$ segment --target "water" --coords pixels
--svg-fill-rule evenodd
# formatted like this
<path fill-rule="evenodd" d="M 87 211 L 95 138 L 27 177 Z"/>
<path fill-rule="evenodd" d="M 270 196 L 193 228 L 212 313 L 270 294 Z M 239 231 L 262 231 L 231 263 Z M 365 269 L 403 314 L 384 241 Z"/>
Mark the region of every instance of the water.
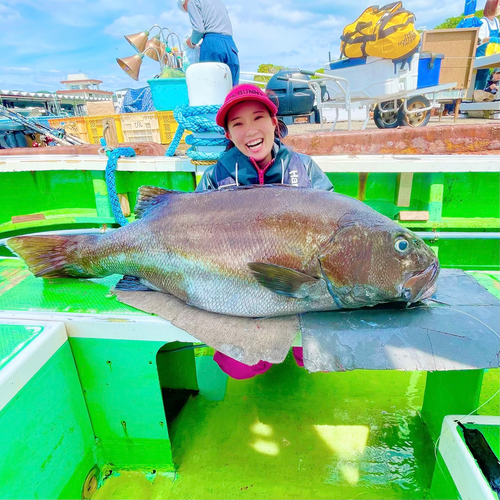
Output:
<path fill-rule="evenodd" d="M 290 356 L 283 364 L 274 366 L 267 374 L 245 381 L 229 380 L 223 401 L 210 401 L 199 395 L 191 398 L 177 418 L 171 431 L 174 460 L 178 468 L 176 479 L 160 476 L 148 481 L 139 473 L 127 473 L 107 481 L 93 498 L 101 498 L 248 498 L 425 499 L 430 486 L 434 467 L 434 453 L 433 444 L 419 415 L 427 375 L 422 372 L 362 371 L 339 373 L 310 373 L 296 366 Z M 483 402 L 498 388 L 498 370 L 492 370 L 486 377 L 482 397 Z M 482 410 L 499 412 L 496 400 L 491 407 Z"/>

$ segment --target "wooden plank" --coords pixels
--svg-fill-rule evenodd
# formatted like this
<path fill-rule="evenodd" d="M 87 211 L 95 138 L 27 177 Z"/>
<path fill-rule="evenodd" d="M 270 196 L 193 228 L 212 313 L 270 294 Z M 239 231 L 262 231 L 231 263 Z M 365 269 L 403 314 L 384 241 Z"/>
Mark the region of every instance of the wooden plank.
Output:
<path fill-rule="evenodd" d="M 14 223 L 18 223 L 34 221 L 43 220 L 47 217 L 42 213 L 38 213 L 40 214 L 33 214 L 18 216 L 12 216 L 11 218 L 11 222 Z"/>
<path fill-rule="evenodd" d="M 131 213 L 130 205 L 129 201 L 128 196 L 125 192 L 125 194 L 118 193 L 118 197 L 122 211 L 124 217 L 129 217 Z"/>
<path fill-rule="evenodd" d="M 413 174 L 414 173 L 404 172 L 398 174 L 397 180 L 396 197 L 395 204 L 400 207 L 406 207 L 410 206 L 411 192 L 412 188 Z"/>
<path fill-rule="evenodd" d="M 118 137 L 116 127 L 115 120 L 113 116 L 107 117 L 102 120 L 103 125 L 104 137 L 106 141 L 106 144 L 108 147 L 117 148 L 119 145 Z"/>
<path fill-rule="evenodd" d="M 431 30 L 424 31 L 422 39 L 422 51 L 426 51 L 443 54 L 445 56 L 441 63 L 439 83 L 440 84 L 457 82 L 457 89 L 465 89 L 469 88 L 473 71 L 473 67 L 477 45 L 478 33 L 478 28 L 470 28 L 458 29 L 453 29 Z"/>
<path fill-rule="evenodd" d="M 430 217 L 428 211 L 401 211 L 398 215 L 399 220 L 404 221 L 428 221 Z"/>
<path fill-rule="evenodd" d="M 445 172 L 449 173 L 470 172 L 498 172 L 500 168 L 497 155 L 492 152 L 488 154 L 452 155 L 447 154 L 431 155 L 427 154 L 421 155 L 346 155 L 329 156 L 323 155 L 311 155 L 312 158 L 325 173 L 357 173 L 361 172 L 394 173 L 402 172 L 425 173 Z M 107 156 L 97 155 L 60 155 L 4 156 L 0 155 L 0 168 L 2 173 L 9 172 L 73 171 L 86 170 L 93 172 L 105 171 L 107 160 Z M 117 171 L 144 172 L 195 172 L 195 166 L 190 163 L 189 157 L 141 156 L 129 158 L 120 158 Z M 461 109 L 472 104 L 462 104 Z"/>

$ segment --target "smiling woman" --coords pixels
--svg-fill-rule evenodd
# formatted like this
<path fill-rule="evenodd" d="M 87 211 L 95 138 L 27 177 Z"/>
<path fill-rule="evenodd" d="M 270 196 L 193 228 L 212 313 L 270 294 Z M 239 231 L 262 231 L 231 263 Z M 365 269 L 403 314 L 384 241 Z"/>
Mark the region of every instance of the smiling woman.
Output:
<path fill-rule="evenodd" d="M 217 124 L 225 129 L 226 136 L 232 143 L 216 164 L 206 170 L 197 188 L 198 191 L 245 185 L 283 184 L 298 187 L 311 187 L 316 189 L 333 190 L 333 186 L 326 176 L 309 156 L 295 153 L 281 142 L 280 129 L 276 115 L 278 109 L 268 96 L 259 88 L 251 84 L 244 84 L 234 87 L 228 94 L 216 117 Z"/>
<path fill-rule="evenodd" d="M 227 118 L 227 128 L 226 137 L 242 152 L 254 160 L 259 168 L 259 173 L 264 170 L 272 159 L 272 152 L 274 141 L 274 134 L 277 123 L 277 119 L 275 115 L 270 115 L 269 110 L 265 104 L 256 101 L 236 103 L 229 111 Z M 259 174 L 259 183 L 264 184 L 263 180 Z"/>

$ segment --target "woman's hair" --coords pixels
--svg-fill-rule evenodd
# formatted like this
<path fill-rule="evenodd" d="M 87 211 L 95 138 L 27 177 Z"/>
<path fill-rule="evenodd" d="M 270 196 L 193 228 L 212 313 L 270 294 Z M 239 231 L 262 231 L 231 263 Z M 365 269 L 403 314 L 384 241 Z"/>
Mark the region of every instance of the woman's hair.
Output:
<path fill-rule="evenodd" d="M 483 13 L 484 17 L 488 17 L 495 16 L 497 12 L 499 1 L 500 0 L 487 0 L 484 9 Z"/>

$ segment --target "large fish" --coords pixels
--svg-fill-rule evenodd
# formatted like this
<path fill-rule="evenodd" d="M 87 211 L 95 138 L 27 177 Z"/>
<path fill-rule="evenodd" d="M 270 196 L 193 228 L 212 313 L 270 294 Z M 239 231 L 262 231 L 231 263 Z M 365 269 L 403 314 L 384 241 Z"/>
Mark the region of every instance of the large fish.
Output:
<path fill-rule="evenodd" d="M 382 302 L 402 301 L 409 304 L 431 296 L 439 270 L 438 259 L 419 237 L 356 199 L 326 191 L 278 186 L 249 187 L 204 193 L 178 193 L 150 187 L 141 187 L 136 208 L 138 220 L 108 234 L 59 236 L 22 236 L 9 239 L 7 244 L 23 258 L 36 276 L 51 277 L 102 277 L 117 273 L 133 277 L 124 279 L 122 286 L 134 289 L 148 289 L 170 293 L 189 304 L 213 312 L 236 316 L 267 317 L 314 311 L 372 306 Z"/>

